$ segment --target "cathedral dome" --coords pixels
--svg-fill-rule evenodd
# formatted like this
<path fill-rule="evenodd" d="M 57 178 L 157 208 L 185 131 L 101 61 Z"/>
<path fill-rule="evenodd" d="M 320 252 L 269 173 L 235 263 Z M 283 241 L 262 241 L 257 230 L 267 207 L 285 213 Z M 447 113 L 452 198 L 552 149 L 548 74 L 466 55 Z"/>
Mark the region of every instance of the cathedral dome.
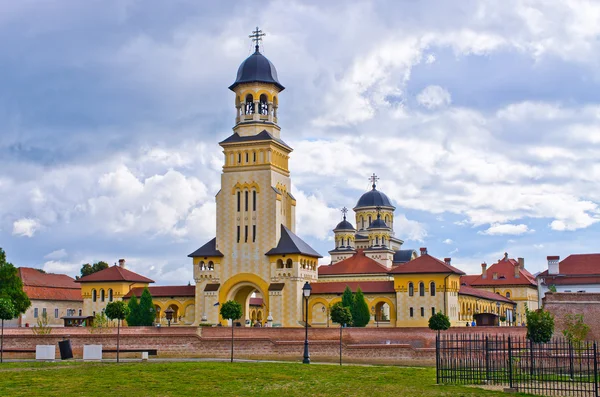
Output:
<path fill-rule="evenodd" d="M 279 83 L 276 69 L 272 63 L 264 56 L 259 52 L 257 47 L 257 50 L 245 60 L 243 61 L 238 70 L 236 80 L 228 89 L 232 90 L 238 85 L 242 83 L 253 83 L 257 82 L 262 83 L 271 83 L 278 87 L 281 91 L 285 88 Z"/>
<path fill-rule="evenodd" d="M 357 209 L 365 207 L 390 207 L 395 209 L 388 197 L 384 193 L 379 191 L 375 187 L 374 186 L 372 190 L 362 195 L 358 201 L 354 209 Z"/>
<path fill-rule="evenodd" d="M 355 229 L 353 225 L 348 221 L 347 221 L 344 216 L 344 219 L 336 226 L 334 230 L 349 230 L 354 231 Z"/>

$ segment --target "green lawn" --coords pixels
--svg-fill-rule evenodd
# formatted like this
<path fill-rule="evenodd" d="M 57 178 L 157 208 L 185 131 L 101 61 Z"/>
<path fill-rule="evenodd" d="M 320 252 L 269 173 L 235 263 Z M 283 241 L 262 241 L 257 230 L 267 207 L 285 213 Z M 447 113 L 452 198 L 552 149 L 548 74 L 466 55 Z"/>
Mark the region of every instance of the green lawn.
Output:
<path fill-rule="evenodd" d="M 200 396 L 204 395 L 233 396 L 241 395 L 264 396 L 304 396 L 480 396 L 510 396 L 506 393 L 485 391 L 477 388 L 435 385 L 435 370 L 431 368 L 421 368 L 378 366 L 366 366 L 304 365 L 296 363 L 236 363 L 206 362 L 149 362 L 143 363 L 6 363 L 0 366 L 0 396 L 124 396 Z"/>

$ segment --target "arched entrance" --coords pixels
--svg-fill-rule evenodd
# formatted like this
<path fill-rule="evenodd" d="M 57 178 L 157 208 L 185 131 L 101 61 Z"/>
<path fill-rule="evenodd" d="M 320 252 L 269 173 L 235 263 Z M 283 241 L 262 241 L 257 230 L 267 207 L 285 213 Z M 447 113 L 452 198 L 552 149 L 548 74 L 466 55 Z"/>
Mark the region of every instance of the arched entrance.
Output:
<path fill-rule="evenodd" d="M 263 325 L 263 320 L 265 317 L 264 312 L 266 308 L 266 304 L 263 293 L 261 291 L 257 286 L 251 283 L 240 283 L 232 288 L 228 296 L 228 300 L 234 300 L 242 305 L 242 319 L 236 321 L 236 325 L 243 326 L 254 326 L 258 321 Z"/>

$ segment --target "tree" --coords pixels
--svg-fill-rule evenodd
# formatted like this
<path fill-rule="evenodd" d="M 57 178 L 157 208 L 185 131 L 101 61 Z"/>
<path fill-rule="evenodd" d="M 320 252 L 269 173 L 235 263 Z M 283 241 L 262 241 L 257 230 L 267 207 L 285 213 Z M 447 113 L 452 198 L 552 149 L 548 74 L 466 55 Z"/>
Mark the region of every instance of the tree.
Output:
<path fill-rule="evenodd" d="M 585 323 L 583 314 L 567 314 L 565 317 L 565 328 L 562 332 L 566 339 L 574 345 L 576 349 L 579 349 L 580 345 L 586 338 L 590 330 L 590 326 Z"/>
<path fill-rule="evenodd" d="M 233 300 L 229 300 L 222 305 L 220 311 L 222 318 L 229 320 L 231 320 L 232 333 L 231 346 L 231 362 L 233 362 L 234 335 L 234 321 L 242 317 L 243 313 L 241 304 Z"/>
<path fill-rule="evenodd" d="M 14 265 L 6 261 L 6 255 L 4 250 L 0 247 L 0 298 L 7 298 L 12 304 L 16 311 L 15 317 L 25 312 L 31 305 L 30 301 L 23 289 L 23 284 Z"/>
<path fill-rule="evenodd" d="M 109 267 L 108 263 L 107 263 L 103 261 L 99 261 L 91 265 L 88 263 L 82 265 L 81 270 L 81 276 L 84 277 L 97 272 L 105 269 Z"/>
<path fill-rule="evenodd" d="M 449 317 L 442 312 L 438 312 L 430 317 L 428 324 L 430 329 L 438 332 L 438 338 L 441 330 L 445 330 L 449 329 L 451 325 Z"/>
<path fill-rule="evenodd" d="M 0 315 L 1 323 L 0 346 L 0 363 L 4 362 L 3 361 L 3 338 L 4 320 L 10 320 L 18 316 L 18 314 L 14 306 L 11 301 L 5 298 L 0 298 Z"/>
<path fill-rule="evenodd" d="M 155 320 L 155 308 L 152 297 L 148 288 L 146 287 L 143 291 L 139 303 L 139 325 L 144 326 L 152 326 Z"/>
<path fill-rule="evenodd" d="M 99 312 L 101 313 L 96 313 L 92 322 L 90 331 L 93 333 L 105 333 L 109 331 L 110 324 L 109 323 L 108 319 L 104 313 L 105 312 Z"/>
<path fill-rule="evenodd" d="M 136 295 L 133 293 L 128 303 L 129 313 L 126 318 L 128 326 L 139 326 L 140 322 L 139 313 L 140 315 L 139 304 Z"/>
<path fill-rule="evenodd" d="M 527 337 L 529 339 L 534 343 L 546 343 L 551 340 L 554 330 L 554 318 L 552 314 L 547 311 L 540 309 L 533 311 L 526 309 Z"/>
<path fill-rule="evenodd" d="M 342 303 L 338 302 L 331 307 L 330 314 L 331 320 L 332 322 L 340 324 L 340 342 L 339 346 L 340 352 L 340 365 L 342 365 L 342 334 L 343 328 L 346 324 L 350 324 L 352 321 L 352 316 L 350 311 L 348 307 L 344 307 Z"/>
<path fill-rule="evenodd" d="M 345 307 L 350 308 L 354 302 L 354 298 L 353 294 L 351 290 L 347 285 L 342 295 L 342 299 L 341 303 L 343 307 Z"/>
<path fill-rule="evenodd" d="M 105 311 L 107 317 L 112 320 L 118 320 L 117 326 L 118 324 L 117 343 L 117 364 L 119 361 L 119 355 L 120 333 L 120 325 L 122 320 L 126 318 L 129 313 L 129 309 L 127 305 L 122 301 L 112 302 L 107 304 Z"/>
<path fill-rule="evenodd" d="M 368 305 L 361 290 L 358 286 L 351 308 L 350 308 L 352 316 L 352 323 L 354 327 L 364 327 L 370 322 L 371 314 Z"/>

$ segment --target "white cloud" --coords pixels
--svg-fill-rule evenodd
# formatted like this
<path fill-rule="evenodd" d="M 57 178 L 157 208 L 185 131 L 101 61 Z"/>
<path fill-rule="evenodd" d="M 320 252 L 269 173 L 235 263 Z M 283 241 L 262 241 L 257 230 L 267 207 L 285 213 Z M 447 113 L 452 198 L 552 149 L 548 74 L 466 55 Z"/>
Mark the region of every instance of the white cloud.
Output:
<path fill-rule="evenodd" d="M 402 239 L 414 240 L 415 241 L 424 242 L 425 237 L 428 235 L 426 225 L 417 221 L 407 219 L 404 214 L 396 214 L 394 217 L 394 230 L 396 236 Z"/>
<path fill-rule="evenodd" d="M 453 240 L 448 238 L 443 241 L 444 244 L 449 244 L 447 245 L 453 244 Z"/>
<path fill-rule="evenodd" d="M 428 109 L 433 109 L 449 105 L 451 102 L 451 97 L 449 92 L 445 89 L 439 86 L 435 85 L 431 85 L 426 87 L 422 92 L 418 94 L 416 98 L 417 102 Z"/>
<path fill-rule="evenodd" d="M 23 218 L 16 221 L 14 221 L 12 234 L 14 235 L 28 237 L 33 237 L 36 231 L 40 229 L 41 226 L 38 220 L 30 218 Z"/>
<path fill-rule="evenodd" d="M 44 258 L 54 260 L 62 259 L 68 256 L 67 251 L 64 249 L 60 249 L 49 253 L 50 254 L 45 255 Z"/>
<path fill-rule="evenodd" d="M 527 225 L 523 224 L 513 225 L 515 224 L 492 224 L 489 228 L 484 231 L 479 232 L 480 234 L 491 235 L 520 235 L 525 233 L 530 232 Z"/>
<path fill-rule="evenodd" d="M 315 195 L 308 195 L 302 191 L 294 188 L 293 194 L 297 201 L 296 211 L 297 227 L 297 233 L 301 236 L 305 236 L 309 235 L 321 240 L 333 240 L 333 236 L 332 229 L 341 221 L 339 210 L 329 207 L 324 199 Z"/>

